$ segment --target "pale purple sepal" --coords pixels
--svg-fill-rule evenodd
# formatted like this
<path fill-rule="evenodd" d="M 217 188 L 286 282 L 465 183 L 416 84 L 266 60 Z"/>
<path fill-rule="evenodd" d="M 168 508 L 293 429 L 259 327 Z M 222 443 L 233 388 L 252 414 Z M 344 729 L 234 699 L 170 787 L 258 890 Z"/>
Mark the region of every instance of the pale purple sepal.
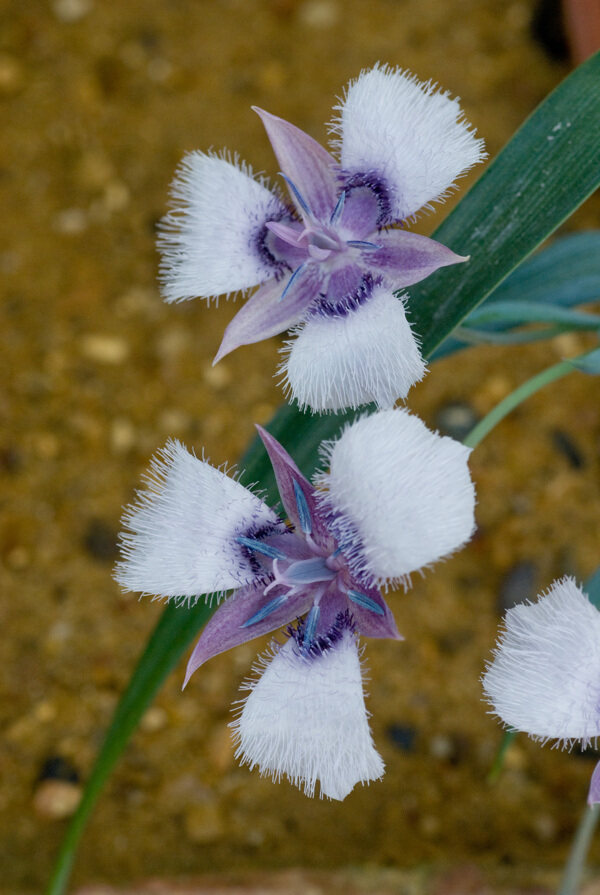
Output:
<path fill-rule="evenodd" d="M 422 280 L 441 267 L 468 261 L 470 256 L 460 256 L 445 246 L 427 237 L 402 230 L 393 230 L 378 235 L 376 242 L 382 247 L 377 250 L 370 250 L 364 253 L 364 260 L 372 270 L 385 274 L 395 288 L 405 287 Z"/>
<path fill-rule="evenodd" d="M 587 804 L 590 806 L 600 803 L 600 760 L 596 765 L 592 774 L 587 800 Z"/>
<path fill-rule="evenodd" d="M 394 617 L 379 589 L 366 587 L 361 584 L 356 588 L 383 609 L 383 615 L 362 607 L 351 601 L 347 605 L 354 618 L 357 629 L 361 636 L 373 638 L 386 638 L 400 640 L 405 639 L 398 631 Z"/>
<path fill-rule="evenodd" d="M 311 537 L 321 546 L 333 544 L 333 539 L 322 522 L 318 512 L 313 487 L 308 480 L 304 477 L 291 457 L 273 436 L 261 426 L 255 425 L 267 452 L 275 474 L 278 490 L 286 513 L 293 524 L 298 530 L 302 530 L 294 488 L 294 480 L 303 493 L 312 523 Z"/>
<path fill-rule="evenodd" d="M 276 630 L 290 623 L 308 611 L 313 601 L 313 588 L 305 587 L 297 593 L 291 594 L 277 609 L 255 624 L 245 627 L 244 623 L 280 592 L 284 592 L 284 588 L 277 588 L 265 595 L 264 587 L 249 585 L 236 591 L 222 603 L 206 624 L 188 662 L 183 686 L 184 689 L 193 673 L 210 658 L 250 640 Z"/>
<path fill-rule="evenodd" d="M 382 596 L 377 589 L 360 587 L 360 589 L 379 605 L 384 610 L 382 615 L 360 607 L 348 599 L 347 595 L 339 590 L 334 581 L 320 600 L 320 613 L 319 626 L 322 631 L 326 631 L 332 627 L 340 613 L 350 612 L 354 620 L 355 627 L 360 636 L 376 638 L 386 638 L 400 640 L 404 639 L 398 631 L 393 615 Z"/>
<path fill-rule="evenodd" d="M 313 300 L 321 285 L 321 275 L 316 265 L 306 264 L 294 279 L 282 299 L 283 294 L 290 281 L 289 278 L 279 281 L 272 279 L 263 284 L 245 303 L 233 318 L 226 329 L 220 347 L 213 361 L 213 365 L 237 348 L 243 345 L 252 344 L 283 332 L 301 321 L 307 308 Z"/>
<path fill-rule="evenodd" d="M 262 121 L 282 171 L 293 183 L 307 203 L 314 216 L 321 221 L 328 221 L 336 203 L 339 190 L 336 173 L 338 166 L 335 160 L 325 149 L 306 133 L 290 123 L 257 107 L 253 107 Z M 300 213 L 303 217 L 303 211 L 292 191 L 292 197 Z"/>

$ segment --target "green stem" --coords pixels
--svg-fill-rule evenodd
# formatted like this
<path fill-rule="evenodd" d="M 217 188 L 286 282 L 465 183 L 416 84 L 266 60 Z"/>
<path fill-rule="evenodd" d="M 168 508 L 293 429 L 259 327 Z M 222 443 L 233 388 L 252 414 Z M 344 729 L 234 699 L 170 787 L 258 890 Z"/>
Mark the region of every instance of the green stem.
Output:
<path fill-rule="evenodd" d="M 572 372 L 575 368 L 571 362 L 566 360 L 550 367 L 528 380 L 505 398 L 474 427 L 464 440 L 464 444 L 468 447 L 474 448 L 516 407 L 540 389 Z"/>
<path fill-rule="evenodd" d="M 600 803 L 592 806 L 587 806 L 581 818 L 574 838 L 569 856 L 558 891 L 558 895 L 577 895 L 591 841 L 600 813 Z"/>

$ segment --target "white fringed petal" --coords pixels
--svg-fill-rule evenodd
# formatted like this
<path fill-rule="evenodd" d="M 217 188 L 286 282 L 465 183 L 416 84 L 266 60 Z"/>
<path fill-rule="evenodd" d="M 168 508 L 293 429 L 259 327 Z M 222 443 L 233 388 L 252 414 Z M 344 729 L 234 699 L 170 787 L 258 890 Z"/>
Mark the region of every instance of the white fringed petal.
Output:
<path fill-rule="evenodd" d="M 117 565 L 115 578 L 124 588 L 164 597 L 190 597 L 239 587 L 252 581 L 256 576 L 247 557 L 235 541 L 235 537 L 277 523 L 278 517 L 258 498 L 236 481 L 208 463 L 193 456 L 178 441 L 170 441 L 153 459 L 147 479 L 148 489 L 137 494 L 137 503 L 127 508 L 122 521 L 128 531 L 121 535 L 123 560 Z"/>
<path fill-rule="evenodd" d="M 419 418 L 399 408 L 365 416 L 346 428 L 339 439 L 324 446 L 331 471 L 316 476 L 317 483 L 327 490 L 321 496 L 322 506 L 332 514 L 331 527 L 353 571 L 375 585 L 403 579 L 411 573 L 459 549 L 472 535 L 475 525 L 474 517 L 475 493 L 468 469 L 469 449 L 451 438 L 431 432 Z"/>
<path fill-rule="evenodd" d="M 506 613 L 504 625 L 493 660 L 482 679 L 485 693 L 494 710 L 506 725 L 524 732 L 537 739 L 556 739 L 570 745 L 575 740 L 581 740 L 584 746 L 600 734 L 600 614 L 572 578 L 566 577 L 553 583 L 548 592 L 540 596 L 536 603 L 519 604 Z"/>
<path fill-rule="evenodd" d="M 436 90 L 435 85 L 418 81 L 413 75 L 385 66 L 378 66 L 364 72 L 348 86 L 345 96 L 337 108 L 340 114 L 331 127 L 339 136 L 342 167 L 349 172 L 376 173 L 391 192 L 391 217 L 396 220 L 406 219 L 431 202 L 442 199 L 454 185 L 454 180 L 485 157 L 483 141 L 475 138 L 474 133 L 463 117 L 458 101 Z"/>
<path fill-rule="evenodd" d="M 312 798 L 319 780 L 321 797 L 343 800 L 359 781 L 363 783 L 380 778 L 384 771 L 384 764 L 373 744 L 365 707 L 360 663 L 355 636 L 347 629 L 336 644 L 317 657 L 300 656 L 294 640 L 288 640 L 266 666 L 258 680 L 246 682 L 244 686 L 250 690 L 240 715 L 233 724 L 238 745 L 236 756 L 252 768 L 258 767 L 262 775 L 269 775 L 277 782 L 284 776 Z"/>
<path fill-rule="evenodd" d="M 314 316 L 296 330 L 296 338 L 287 342 L 283 351 L 285 359 L 279 370 L 284 376 L 284 387 L 302 408 L 308 407 L 317 412 L 336 410 L 374 402 L 383 407 L 392 407 L 398 398 L 404 398 L 413 384 L 423 378 L 426 368 L 417 343 L 406 318 L 404 302 L 384 286 L 376 286 L 370 298 L 355 310 L 339 317 Z"/>
<path fill-rule="evenodd" d="M 276 267 L 259 248 L 260 232 L 266 221 L 280 218 L 284 207 L 260 180 L 253 179 L 251 167 L 215 155 L 194 151 L 185 156 L 171 188 L 176 207 L 163 218 L 158 244 L 162 257 L 161 268 L 162 294 L 166 301 L 174 302 L 197 297 L 208 298 L 253 287 L 274 275 Z"/>

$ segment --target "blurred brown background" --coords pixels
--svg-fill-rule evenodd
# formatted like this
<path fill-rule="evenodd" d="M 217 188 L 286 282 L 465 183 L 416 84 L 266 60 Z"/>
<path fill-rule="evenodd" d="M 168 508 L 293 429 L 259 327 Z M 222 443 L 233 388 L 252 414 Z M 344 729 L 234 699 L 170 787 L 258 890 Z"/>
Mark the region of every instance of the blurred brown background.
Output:
<path fill-rule="evenodd" d="M 121 506 L 130 499 L 151 454 L 172 434 L 219 462 L 238 458 L 258 422 L 266 423 L 283 397 L 271 378 L 277 362 L 277 339 L 238 351 L 213 370 L 211 361 L 233 308 L 225 302 L 210 311 L 199 301 L 167 308 L 157 295 L 154 227 L 166 208 L 169 181 L 185 150 L 227 147 L 274 177 L 278 169 L 252 104 L 263 106 L 324 140 L 332 103 L 347 81 L 378 60 L 405 67 L 457 94 L 493 157 L 525 117 L 570 70 L 532 38 L 533 0 L 225 0 L 4 2 L 0 8 L 1 200 L 0 270 L 2 274 L 0 487 L 0 620 L 0 890 L 40 892 L 66 824 L 122 690 L 162 607 L 121 592 L 111 578 Z M 575 374 L 513 414 L 474 455 L 480 533 L 468 549 L 392 600 L 405 643 L 368 643 L 371 726 L 388 768 L 383 782 L 356 791 L 342 804 L 310 801 L 286 783 L 275 785 L 236 766 L 229 741 L 230 706 L 260 644 L 249 644 L 212 661 L 181 695 L 183 664 L 164 687 L 115 773 L 86 834 L 76 869 L 76 881 L 124 882 L 144 876 L 277 868 L 417 867 L 476 862 L 525 879 L 533 865 L 560 866 L 585 797 L 593 761 L 517 740 L 496 787 L 485 780 L 502 733 L 482 703 L 478 677 L 494 640 L 499 609 L 542 588 L 566 571 L 585 579 L 598 563 L 600 408 L 595 380 Z M 578 335 L 513 350 L 480 347 L 443 362 L 411 393 L 409 404 L 432 425 L 457 435 L 531 374 L 587 345 Z M 598 199 L 588 202 L 566 229 L 597 226 Z M 418 225 L 427 234 L 446 211 Z"/>

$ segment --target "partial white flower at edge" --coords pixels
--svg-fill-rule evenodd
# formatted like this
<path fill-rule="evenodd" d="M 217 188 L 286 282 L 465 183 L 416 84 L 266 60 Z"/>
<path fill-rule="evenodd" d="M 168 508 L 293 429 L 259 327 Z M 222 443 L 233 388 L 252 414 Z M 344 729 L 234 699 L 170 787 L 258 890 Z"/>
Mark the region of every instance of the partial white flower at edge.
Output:
<path fill-rule="evenodd" d="M 277 783 L 283 775 L 312 798 L 319 780 L 321 797 L 343 801 L 358 782 L 364 783 L 381 778 L 385 766 L 374 746 L 365 705 L 359 650 L 352 626 L 342 619 L 338 625 L 338 639 L 333 638 L 326 648 L 308 655 L 303 649 L 301 639 L 292 635 L 280 649 L 276 645 L 272 658 L 256 669 L 260 676 L 241 687 L 250 691 L 233 725 L 238 746 L 236 757 L 251 768 L 258 767 L 262 775 L 270 775 Z"/>
<path fill-rule="evenodd" d="M 600 735 L 600 613 L 572 577 L 565 577 L 557 581 L 533 603 L 520 604 L 508 610 L 493 659 L 482 678 L 485 694 L 494 711 L 508 727 L 527 733 L 534 739 L 543 741 L 556 740 L 557 744 L 571 748 L 578 740 L 585 749 Z M 592 779 L 588 800 L 590 804 L 600 802 L 600 766 L 596 766 Z"/>
<path fill-rule="evenodd" d="M 568 746 L 579 740 L 586 746 L 600 733 L 600 614 L 572 578 L 566 577 L 553 583 L 547 592 L 541 595 L 536 603 L 519 604 L 508 611 L 493 660 L 483 677 L 484 690 L 495 711 L 507 725 L 542 740 L 555 739 Z"/>

